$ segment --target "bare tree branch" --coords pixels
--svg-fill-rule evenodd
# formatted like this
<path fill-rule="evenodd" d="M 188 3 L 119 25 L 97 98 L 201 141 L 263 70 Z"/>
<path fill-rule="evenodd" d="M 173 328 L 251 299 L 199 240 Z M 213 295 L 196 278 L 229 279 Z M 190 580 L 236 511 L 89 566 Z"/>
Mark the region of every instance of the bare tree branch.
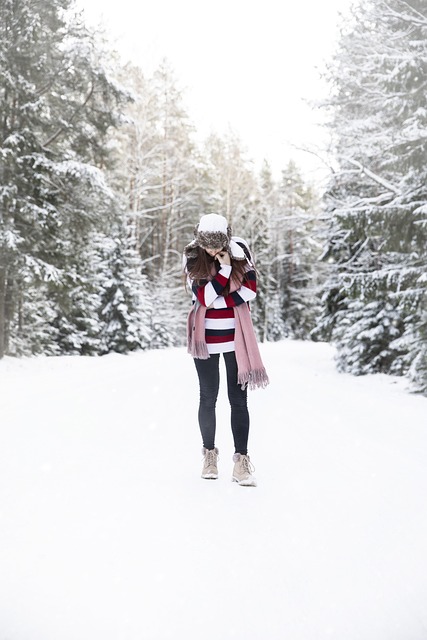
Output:
<path fill-rule="evenodd" d="M 356 160 L 347 157 L 347 161 L 356 166 L 360 169 L 361 173 L 363 173 L 382 186 L 388 189 L 397 195 L 401 195 L 400 190 L 389 182 L 380 176 L 379 176 Z"/>
<path fill-rule="evenodd" d="M 408 14 L 404 14 L 396 11 L 391 8 L 386 1 L 381 2 L 381 3 L 387 11 L 389 16 L 394 17 L 398 19 L 408 23 L 427 27 L 427 18 L 424 16 L 414 8 L 409 5 L 405 0 L 398 0 L 403 7 L 410 13 Z"/>

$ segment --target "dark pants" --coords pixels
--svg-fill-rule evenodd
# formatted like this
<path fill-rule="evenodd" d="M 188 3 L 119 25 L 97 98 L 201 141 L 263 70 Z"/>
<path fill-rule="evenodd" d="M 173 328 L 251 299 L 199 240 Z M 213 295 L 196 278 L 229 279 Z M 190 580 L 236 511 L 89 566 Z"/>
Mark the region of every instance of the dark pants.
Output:
<path fill-rule="evenodd" d="M 194 359 L 199 379 L 200 391 L 200 402 L 198 416 L 200 429 L 203 441 L 203 446 L 207 449 L 213 449 L 215 445 L 216 421 L 216 415 L 215 410 L 219 387 L 220 378 L 219 373 L 219 354 L 213 354 L 206 360 Z M 231 407 L 231 425 L 236 453 L 247 454 L 247 447 L 249 428 L 249 415 L 247 405 L 247 387 L 244 391 L 237 383 L 237 363 L 234 351 L 223 354 L 226 367 L 227 378 L 228 396 Z"/>

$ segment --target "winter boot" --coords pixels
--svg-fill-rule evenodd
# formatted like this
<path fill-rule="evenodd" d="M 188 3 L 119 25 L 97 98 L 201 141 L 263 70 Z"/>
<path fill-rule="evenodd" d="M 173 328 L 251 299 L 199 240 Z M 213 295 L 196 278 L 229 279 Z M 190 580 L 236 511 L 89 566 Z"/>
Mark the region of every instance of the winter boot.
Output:
<path fill-rule="evenodd" d="M 233 460 L 235 464 L 232 477 L 232 481 L 236 482 L 242 486 L 256 486 L 256 481 L 252 474 L 255 469 L 252 464 L 248 455 L 244 455 L 239 453 L 234 453 Z"/>
<path fill-rule="evenodd" d="M 202 454 L 204 457 L 204 462 L 201 477 L 205 479 L 218 479 L 218 473 L 217 462 L 219 453 L 217 447 L 211 450 L 205 449 L 203 446 L 202 450 Z"/>

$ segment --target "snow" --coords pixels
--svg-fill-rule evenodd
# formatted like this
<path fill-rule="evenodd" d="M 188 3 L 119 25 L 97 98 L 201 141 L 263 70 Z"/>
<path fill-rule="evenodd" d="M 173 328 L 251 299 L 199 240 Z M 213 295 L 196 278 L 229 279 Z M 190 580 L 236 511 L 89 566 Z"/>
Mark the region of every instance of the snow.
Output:
<path fill-rule="evenodd" d="M 72 160 L 65 160 L 63 161 L 54 163 L 55 172 L 59 175 L 67 177 L 71 176 L 77 179 L 86 181 L 94 189 L 102 191 L 107 196 L 113 198 L 113 193 L 105 181 L 105 175 L 101 170 L 94 166 L 80 161 Z"/>
<path fill-rule="evenodd" d="M 216 481 L 201 480 L 201 446 L 197 424 L 197 384 L 194 365 L 183 348 L 98 357 L 44 357 L 0 360 L 1 417 L 0 468 L 0 640 L 167 640 L 172 639 L 243 640 L 425 640 L 427 633 L 427 524 L 425 497 L 427 493 L 427 399 L 407 393 L 404 379 L 382 375 L 355 377 L 335 371 L 332 346 L 322 343 L 287 341 L 260 345 L 272 385 L 250 393 L 251 430 L 250 451 L 259 487 L 245 488 L 231 482 L 233 451 L 225 389 L 219 397 L 217 446 L 220 450 L 220 478 Z"/>
<path fill-rule="evenodd" d="M 39 258 L 34 258 L 27 254 L 24 258 L 26 266 L 37 276 L 42 279 L 46 282 L 52 281 L 53 282 L 59 283 L 61 279 L 62 271 L 56 267 L 46 262 Z"/>

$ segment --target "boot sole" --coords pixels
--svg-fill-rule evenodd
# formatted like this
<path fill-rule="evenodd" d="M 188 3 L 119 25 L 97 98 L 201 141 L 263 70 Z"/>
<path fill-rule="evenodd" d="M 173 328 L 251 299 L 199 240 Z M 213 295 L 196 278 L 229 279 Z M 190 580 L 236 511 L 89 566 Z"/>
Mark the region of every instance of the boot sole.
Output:
<path fill-rule="evenodd" d="M 218 479 L 218 475 L 216 474 L 207 474 L 200 476 L 204 479 Z"/>
<path fill-rule="evenodd" d="M 236 482 L 237 483 L 241 486 L 256 487 L 257 485 L 256 481 L 254 478 L 246 480 L 239 481 L 238 479 L 233 476 L 232 478 L 232 482 Z"/>

